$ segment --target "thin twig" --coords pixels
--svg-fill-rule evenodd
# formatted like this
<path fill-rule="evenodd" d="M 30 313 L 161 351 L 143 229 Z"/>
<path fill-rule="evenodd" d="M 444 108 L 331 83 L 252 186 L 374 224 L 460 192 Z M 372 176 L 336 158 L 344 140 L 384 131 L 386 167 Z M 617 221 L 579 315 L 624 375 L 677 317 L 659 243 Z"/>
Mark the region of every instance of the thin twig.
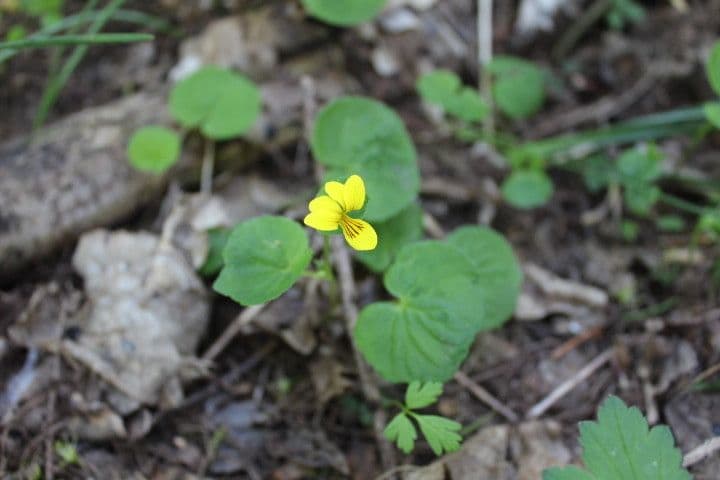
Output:
<path fill-rule="evenodd" d="M 493 5 L 492 0 L 477 0 L 477 16 L 478 59 L 480 90 L 483 97 L 489 106 L 493 104 L 492 93 L 492 80 L 487 66 L 492 61 L 493 51 Z M 494 133 L 494 116 L 491 110 L 483 120 L 483 131 L 488 134 Z"/>
<path fill-rule="evenodd" d="M 346 321 L 347 332 L 351 342 L 354 357 L 363 394 L 368 401 L 375 404 L 379 403 L 381 397 L 376 385 L 372 382 L 368 367 L 356 346 L 354 342 L 353 334 L 358 316 L 358 309 L 355 302 L 356 290 L 350 255 L 341 237 L 337 236 L 334 239 L 334 258 L 337 270 L 344 316 Z M 375 439 L 379 449 L 383 469 L 387 470 L 397 463 L 392 445 L 383 435 L 383 430 L 387 422 L 387 414 L 382 407 L 375 411 L 373 427 Z"/>
<path fill-rule="evenodd" d="M 469 390 L 474 396 L 497 412 L 511 423 L 517 423 L 519 420 L 519 416 L 509 408 L 504 405 L 481 386 L 475 382 L 462 372 L 459 371 L 455 373 L 454 378 L 458 383 Z"/>
<path fill-rule="evenodd" d="M 699 462 L 708 456 L 720 450 L 720 437 L 715 437 L 708 440 L 685 455 L 683 461 L 683 467 L 689 467 Z"/>
<path fill-rule="evenodd" d="M 570 378 L 557 387 L 544 399 L 531 408 L 527 413 L 526 418 L 531 419 L 537 418 L 543 414 L 558 401 L 577 386 L 589 377 L 606 363 L 611 360 L 614 352 L 613 348 L 609 348 L 594 359 Z"/>
<path fill-rule="evenodd" d="M 214 173 L 215 149 L 215 143 L 210 139 L 204 139 L 205 144 L 201 170 L 201 192 L 205 195 L 209 196 L 212 192 L 213 177 Z"/>
<path fill-rule="evenodd" d="M 589 328 L 569 339 L 554 349 L 551 353 L 551 359 L 557 360 L 586 342 L 598 336 L 603 332 L 604 326 L 601 325 Z"/>
<path fill-rule="evenodd" d="M 265 308 L 267 304 L 249 306 L 234 320 L 206 351 L 202 356 L 202 360 L 207 361 L 213 361 L 227 346 L 242 329 L 242 328 L 248 324 Z"/>

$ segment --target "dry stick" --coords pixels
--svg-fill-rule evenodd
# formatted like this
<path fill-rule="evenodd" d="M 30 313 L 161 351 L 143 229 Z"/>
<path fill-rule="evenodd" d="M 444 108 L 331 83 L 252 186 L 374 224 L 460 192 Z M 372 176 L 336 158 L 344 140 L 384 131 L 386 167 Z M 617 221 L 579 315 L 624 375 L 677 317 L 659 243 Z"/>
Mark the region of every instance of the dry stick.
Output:
<path fill-rule="evenodd" d="M 221 353 L 240 331 L 243 327 L 250 323 L 267 305 L 267 304 L 249 306 L 228 326 L 222 334 L 206 351 L 202 356 L 202 360 L 208 361 L 212 361 Z"/>
<path fill-rule="evenodd" d="M 547 411 L 554 404 L 579 384 L 591 376 L 597 370 L 610 360 L 613 355 L 613 348 L 609 348 L 590 362 L 573 376 L 558 386 L 544 399 L 529 410 L 526 416 L 527 419 L 533 419 L 537 418 Z"/>
<path fill-rule="evenodd" d="M 461 385 L 469 390 L 477 398 L 505 418 L 511 423 L 517 423 L 519 420 L 519 416 L 509 408 L 504 405 L 481 386 L 475 382 L 462 372 L 459 371 L 454 375 L 454 379 Z"/>
<path fill-rule="evenodd" d="M 367 400 L 373 403 L 379 403 L 381 396 L 376 386 L 371 380 L 368 368 L 354 342 L 353 334 L 358 314 L 358 310 L 355 303 L 356 291 L 350 254 L 345 246 L 341 237 L 337 236 L 333 238 L 334 244 L 334 259 L 338 274 L 337 279 L 340 284 L 343 312 L 345 317 L 347 332 L 351 343 L 363 394 Z M 397 464 L 394 451 L 392 446 L 382 433 L 387 421 L 387 415 L 383 408 L 376 409 L 373 426 L 375 438 L 379 448 L 382 465 L 385 471 Z"/>
<path fill-rule="evenodd" d="M 477 16 L 478 58 L 480 90 L 483 97 L 490 107 L 492 104 L 492 83 L 490 73 L 487 67 L 492 60 L 493 50 L 493 7 L 492 0 L 477 0 Z M 490 134 L 494 133 L 494 117 L 491 111 L 483 120 L 483 129 L 486 133 Z"/>
<path fill-rule="evenodd" d="M 683 461 L 683 467 L 689 467 L 702 460 L 708 456 L 720 450 L 720 437 L 715 437 L 708 440 L 685 455 Z"/>

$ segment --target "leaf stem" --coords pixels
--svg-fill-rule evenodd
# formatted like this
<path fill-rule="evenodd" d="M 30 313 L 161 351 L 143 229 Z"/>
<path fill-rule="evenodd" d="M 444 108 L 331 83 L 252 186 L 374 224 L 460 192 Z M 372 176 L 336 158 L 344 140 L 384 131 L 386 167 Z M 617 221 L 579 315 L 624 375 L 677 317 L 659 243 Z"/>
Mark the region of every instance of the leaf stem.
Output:
<path fill-rule="evenodd" d="M 212 194 L 212 188 L 215 157 L 215 142 L 210 139 L 205 138 L 204 152 L 203 157 L 201 171 L 201 194 L 208 196 Z"/>

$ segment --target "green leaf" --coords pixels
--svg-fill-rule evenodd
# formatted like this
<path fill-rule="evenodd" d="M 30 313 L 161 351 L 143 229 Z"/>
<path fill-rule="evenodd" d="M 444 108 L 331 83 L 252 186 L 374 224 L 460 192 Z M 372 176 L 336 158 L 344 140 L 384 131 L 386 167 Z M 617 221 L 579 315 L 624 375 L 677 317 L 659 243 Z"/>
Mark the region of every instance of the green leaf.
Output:
<path fill-rule="evenodd" d="M 255 84 L 244 76 L 216 67 L 211 66 L 202 68 L 190 76 L 180 81 L 172 90 L 169 101 L 170 112 L 179 123 L 188 128 L 199 128 L 203 134 L 209 138 L 219 140 L 236 137 L 247 131 L 255 122 L 261 110 L 261 95 Z"/>
<path fill-rule="evenodd" d="M 666 215 L 657 219 L 656 223 L 659 229 L 668 232 L 681 232 L 686 229 L 686 224 L 684 220 L 681 216 L 677 215 Z"/>
<path fill-rule="evenodd" d="M 423 241 L 411 244 L 403 248 L 385 275 L 384 282 L 388 291 L 400 300 L 396 302 L 383 302 L 370 304 L 361 311 L 355 330 L 355 341 L 367 360 L 384 378 L 391 382 L 432 381 L 445 381 L 453 375 L 466 355 L 476 333 L 485 326 L 482 299 L 478 294 L 473 269 L 467 260 L 455 247 L 439 241 Z"/>
<path fill-rule="evenodd" d="M 661 190 L 655 185 L 644 183 L 633 183 L 625 186 L 623 196 L 626 204 L 632 213 L 642 216 L 647 215 L 651 209 L 661 196 Z"/>
<path fill-rule="evenodd" d="M 438 382 L 429 382 L 423 383 L 416 381 L 409 383 L 405 397 L 405 404 L 408 409 L 417 409 L 426 407 L 436 402 L 438 398 L 443 392 L 443 384 Z"/>
<path fill-rule="evenodd" d="M 489 108 L 474 88 L 463 86 L 458 76 L 452 72 L 445 70 L 438 70 L 421 76 L 417 83 L 417 89 L 425 101 L 439 105 L 448 113 L 468 122 L 480 121 L 488 114 Z"/>
<path fill-rule="evenodd" d="M 207 257 L 204 264 L 199 270 L 199 272 L 202 276 L 209 277 L 216 275 L 222 268 L 224 264 L 223 255 L 223 251 L 232 231 L 231 228 L 220 227 L 208 231 L 208 241 L 209 247 Z"/>
<path fill-rule="evenodd" d="M 378 101 L 360 97 L 343 97 L 334 101 L 322 109 L 317 117 L 311 140 L 312 151 L 317 161 L 328 167 L 327 178 L 346 178 L 355 173 L 364 179 L 368 197 L 364 219 L 372 222 L 383 221 L 393 217 L 413 202 L 419 191 L 420 179 L 415 148 L 401 120 L 394 111 Z"/>
<path fill-rule="evenodd" d="M 720 128 L 720 103 L 716 102 L 711 103 L 706 103 L 703 108 L 704 110 L 705 116 L 710 123 L 716 128 Z"/>
<path fill-rule="evenodd" d="M 542 480 L 597 480 L 592 475 L 578 467 L 573 466 L 569 466 L 564 468 L 554 468 L 544 471 L 543 474 Z"/>
<path fill-rule="evenodd" d="M 617 180 L 617 172 L 615 164 L 605 155 L 596 155 L 580 160 L 583 178 L 586 186 L 592 192 L 597 192 L 607 187 L 612 182 Z"/>
<path fill-rule="evenodd" d="M 640 147 L 625 151 L 618 159 L 617 168 L 619 175 L 619 180 L 625 184 L 651 183 L 658 179 L 662 173 L 661 164 L 663 157 L 662 153 L 655 145 L 649 145 L 646 147 Z"/>
<path fill-rule="evenodd" d="M 707 74 L 709 82 L 716 94 L 720 96 L 720 42 L 716 42 L 711 51 L 707 65 Z"/>
<path fill-rule="evenodd" d="M 538 207 L 546 204 L 552 196 L 554 188 L 552 181 L 544 171 L 540 170 L 520 170 L 518 171 L 513 171 L 509 177 L 503 182 L 501 189 L 503 196 L 508 203 L 517 208 L 524 209 L 529 209 Z"/>
<path fill-rule="evenodd" d="M 392 442 L 395 442 L 400 449 L 407 454 L 413 450 L 415 441 L 417 437 L 417 433 L 415 427 L 405 414 L 401 412 L 397 414 L 394 418 L 386 427 L 383 433 L 386 438 Z"/>
<path fill-rule="evenodd" d="M 665 426 L 657 426 L 650 429 L 646 420 L 636 407 L 628 408 L 623 401 L 614 396 L 610 396 L 599 409 L 597 422 L 582 422 L 580 426 L 581 442 L 583 449 L 583 460 L 587 468 L 585 474 L 578 468 L 552 469 L 544 473 L 543 480 L 677 480 L 691 480 L 691 476 L 682 466 L 682 454 L 674 445 L 674 439 L 669 429 Z"/>
<path fill-rule="evenodd" d="M 636 241 L 639 235 L 640 231 L 640 227 L 637 222 L 631 220 L 623 220 L 620 226 L 621 233 L 624 240 L 628 242 L 632 242 Z"/>
<path fill-rule="evenodd" d="M 504 237 L 491 229 L 486 227 L 466 226 L 456 230 L 447 238 L 447 242 L 458 249 L 463 255 L 472 267 L 478 294 L 482 299 L 484 307 L 484 328 L 493 328 L 502 325 L 514 312 L 521 288 L 523 276 L 521 267 L 510 245 Z"/>
<path fill-rule="evenodd" d="M 62 460 L 66 465 L 75 465 L 79 464 L 80 458 L 75 445 L 69 442 L 58 440 L 54 442 L 54 448 L 55 452 Z"/>
<path fill-rule="evenodd" d="M 181 141 L 179 136 L 173 131 L 164 127 L 158 126 L 147 126 L 136 131 L 132 136 L 128 145 L 128 156 L 132 166 L 141 171 L 156 173 L 161 173 L 165 171 L 175 164 L 179 158 L 181 146 Z"/>
<path fill-rule="evenodd" d="M 298 224 L 287 218 L 274 216 L 261 216 L 242 223 L 232 231 L 223 252 L 224 266 L 213 287 L 217 292 L 230 297 L 242 305 L 260 304 L 275 299 L 290 288 L 303 274 L 311 261 L 312 255 L 304 229 Z"/>
<path fill-rule="evenodd" d="M 356 343 L 371 365 L 390 382 L 445 381 L 453 375 L 465 357 L 478 331 L 494 328 L 503 323 L 514 310 L 522 278 L 518 262 L 506 241 L 490 229 L 479 227 L 464 227 L 450 235 L 446 241 L 422 241 L 405 246 L 384 276 L 385 289 L 398 298 L 397 302 L 372 303 L 360 312 L 355 332 Z"/>
<path fill-rule="evenodd" d="M 350 26 L 362 23 L 371 19 L 382 10 L 387 0 L 302 0 L 303 5 L 311 15 L 330 24 L 340 26 Z"/>
<path fill-rule="evenodd" d="M 5 39 L 9 42 L 16 41 L 23 39 L 27 36 L 27 31 L 24 26 L 20 25 L 21 24 L 17 24 L 10 27 L 7 32 Z"/>
<path fill-rule="evenodd" d="M 372 224 L 377 232 L 379 240 L 377 247 L 373 250 L 357 253 L 357 258 L 370 269 L 376 272 L 381 272 L 387 269 L 399 250 L 404 246 L 418 240 L 422 237 L 422 208 L 414 202 L 395 216 L 383 222 L 377 222 Z"/>
<path fill-rule="evenodd" d="M 458 433 L 463 426 L 459 423 L 440 416 L 413 414 L 413 416 L 418 423 L 423 434 L 430 445 L 434 453 L 439 456 L 446 452 L 453 452 L 459 449 L 462 438 Z"/>
<path fill-rule="evenodd" d="M 545 80 L 543 72 L 534 64 L 523 59 L 509 56 L 497 56 L 489 63 L 487 67 L 494 77 L 492 89 L 494 101 L 500 110 L 508 116 L 516 120 L 528 118 L 540 110 L 545 100 Z"/>

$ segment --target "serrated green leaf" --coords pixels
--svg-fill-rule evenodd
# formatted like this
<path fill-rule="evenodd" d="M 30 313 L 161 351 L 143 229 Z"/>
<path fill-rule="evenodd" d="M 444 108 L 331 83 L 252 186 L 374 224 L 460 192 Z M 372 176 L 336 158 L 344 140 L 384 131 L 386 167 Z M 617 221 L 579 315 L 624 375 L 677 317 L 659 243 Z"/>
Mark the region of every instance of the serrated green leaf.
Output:
<path fill-rule="evenodd" d="M 179 136 L 173 131 L 164 127 L 158 126 L 148 126 L 140 129 L 135 132 L 130 139 L 127 152 L 131 165 L 140 171 L 156 173 L 161 173 L 165 171 L 175 164 L 179 158 L 181 146 L 181 141 Z"/>
<path fill-rule="evenodd" d="M 401 120 L 394 111 L 383 104 L 371 99 L 359 97 L 343 97 L 336 100 L 323 108 L 317 116 L 311 140 L 312 151 L 317 161 L 328 167 L 327 178 L 346 178 L 353 174 L 359 174 L 365 181 L 368 199 L 364 218 L 372 222 L 383 221 L 393 217 L 413 202 L 419 191 L 420 179 L 415 148 Z"/>
<path fill-rule="evenodd" d="M 484 307 L 484 328 L 493 328 L 502 325 L 514 312 L 521 288 L 523 276 L 521 267 L 510 245 L 504 237 L 490 228 L 475 226 L 466 226 L 458 229 L 448 236 L 447 242 L 456 248 L 465 257 L 472 267 L 478 294 L 482 299 Z"/>
<path fill-rule="evenodd" d="M 706 119 L 716 128 L 720 128 L 720 102 L 713 102 L 711 103 L 706 103 L 703 108 Z"/>
<path fill-rule="evenodd" d="M 416 381 L 409 383 L 406 391 L 405 402 L 406 407 L 410 409 L 416 409 L 423 408 L 436 402 L 438 398 L 443 392 L 443 384 L 438 382 L 428 382 L 424 383 Z"/>
<path fill-rule="evenodd" d="M 552 196 L 554 189 L 552 181 L 544 171 L 540 170 L 521 170 L 517 171 L 513 171 L 510 176 L 506 178 L 501 187 L 502 194 L 506 201 L 516 208 L 525 209 L 535 208 L 546 204 Z"/>
<path fill-rule="evenodd" d="M 554 469 L 547 471 L 544 480 L 575 480 L 575 478 L 593 480 L 691 480 L 691 476 L 682 466 L 682 454 L 674 445 L 674 440 L 669 429 L 664 426 L 657 426 L 651 429 L 640 411 L 635 407 L 628 408 L 623 401 L 614 396 L 610 396 L 599 409 L 597 422 L 582 422 L 580 426 L 583 459 L 588 471 L 583 475 L 578 468 Z M 573 472 L 583 476 L 570 476 Z"/>
<path fill-rule="evenodd" d="M 396 415 L 393 419 L 386 427 L 383 433 L 386 438 L 392 442 L 395 442 L 400 449 L 407 454 L 413 450 L 415 441 L 417 437 L 417 433 L 415 428 L 411 421 L 407 418 L 406 414 L 401 412 Z"/>
<path fill-rule="evenodd" d="M 594 476 L 578 467 L 573 466 L 569 466 L 564 468 L 554 468 L 544 471 L 543 474 L 542 480 L 596 480 Z"/>
<path fill-rule="evenodd" d="M 218 292 L 230 297 L 242 305 L 260 304 L 276 298 L 286 291 L 303 275 L 311 260 L 312 254 L 305 231 L 300 225 L 287 218 L 274 216 L 261 216 L 242 223 L 232 231 L 223 252 L 224 267 L 212 287 Z"/>
<path fill-rule="evenodd" d="M 488 114 L 489 108 L 474 88 L 463 86 L 459 77 L 452 72 L 445 70 L 438 70 L 424 75 L 418 79 L 416 87 L 425 101 L 439 105 L 448 113 L 468 122 L 480 121 Z"/>
<path fill-rule="evenodd" d="M 169 101 L 170 112 L 179 123 L 188 128 L 199 128 L 206 137 L 217 140 L 233 138 L 247 131 L 256 121 L 261 109 L 261 95 L 256 85 L 246 77 L 218 67 L 210 66 L 201 69 L 179 82 L 172 90 Z"/>
<path fill-rule="evenodd" d="M 532 63 L 520 58 L 505 56 L 497 56 L 489 63 L 487 67 L 494 77 L 492 89 L 494 101 L 500 110 L 510 117 L 517 120 L 527 118 L 539 111 L 545 101 L 545 81 L 543 72 Z"/>
<path fill-rule="evenodd" d="M 429 444 L 434 453 L 439 456 L 446 452 L 453 452 L 459 449 L 462 438 L 458 433 L 463 426 L 459 423 L 440 416 L 413 414 L 413 416 L 418 423 L 419 427 Z"/>
<path fill-rule="evenodd" d="M 414 202 L 395 216 L 383 222 L 374 222 L 373 226 L 381 240 L 373 251 L 357 252 L 357 258 L 370 269 L 376 272 L 381 272 L 387 269 L 399 250 L 406 245 L 418 240 L 422 237 L 422 208 Z"/>
<path fill-rule="evenodd" d="M 371 19 L 381 11 L 387 0 L 302 0 L 303 5 L 311 15 L 329 24 L 340 26 L 350 26 L 362 23 Z"/>
<path fill-rule="evenodd" d="M 709 82 L 716 94 L 720 96 L 720 42 L 716 42 L 712 49 L 708 59 L 707 68 L 707 74 Z"/>

